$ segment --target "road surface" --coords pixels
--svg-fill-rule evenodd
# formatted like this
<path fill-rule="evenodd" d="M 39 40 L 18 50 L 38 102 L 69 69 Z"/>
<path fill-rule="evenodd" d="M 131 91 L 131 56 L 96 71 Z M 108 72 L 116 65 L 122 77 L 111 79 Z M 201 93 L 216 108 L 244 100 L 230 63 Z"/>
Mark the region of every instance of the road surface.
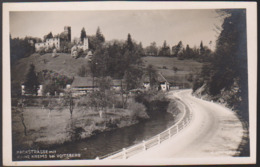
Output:
<path fill-rule="evenodd" d="M 238 153 L 237 149 L 242 139 L 243 133 L 243 129 L 242 124 L 233 111 L 218 104 L 211 102 L 206 101 L 196 98 L 191 95 L 191 90 L 186 90 L 184 91 L 174 92 L 170 92 L 170 97 L 178 97 L 181 101 L 185 103 L 193 114 L 193 117 L 189 125 L 177 134 L 170 139 L 148 150 L 147 150 L 128 158 L 131 159 L 142 159 L 146 158 L 150 159 L 165 158 L 191 158 L 195 157 L 199 158 L 212 157 L 229 157 L 233 156 Z"/>

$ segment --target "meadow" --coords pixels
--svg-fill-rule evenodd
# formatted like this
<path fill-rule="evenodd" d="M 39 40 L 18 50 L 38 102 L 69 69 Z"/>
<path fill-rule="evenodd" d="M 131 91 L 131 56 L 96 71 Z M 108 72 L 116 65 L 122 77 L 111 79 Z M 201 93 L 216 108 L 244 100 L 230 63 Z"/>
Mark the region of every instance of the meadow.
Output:
<path fill-rule="evenodd" d="M 133 116 L 133 112 L 129 110 L 125 109 L 118 109 L 112 110 L 112 109 L 105 111 L 100 115 L 100 112 L 95 111 L 92 109 L 88 109 L 84 107 L 79 107 L 74 110 L 71 118 L 69 109 L 64 108 L 60 110 L 55 109 L 51 111 L 45 108 L 37 107 L 26 107 L 23 112 L 16 108 L 12 108 L 12 129 L 14 144 L 14 148 L 18 148 L 27 147 L 33 148 L 41 146 L 46 147 L 55 144 L 62 144 L 64 143 L 82 139 L 89 137 L 97 133 L 109 130 L 120 127 L 128 126 L 134 124 L 138 122 Z M 26 127 L 26 135 L 25 133 L 25 129 Z M 23 126 L 23 122 L 25 126 Z"/>
<path fill-rule="evenodd" d="M 150 56 L 146 57 L 143 57 L 143 61 L 146 67 L 147 66 L 150 64 L 154 66 L 170 83 L 180 84 L 185 83 L 189 84 L 191 87 L 191 83 L 187 81 L 187 78 L 191 75 L 195 76 L 199 73 L 201 69 L 203 64 L 198 62 L 191 59 L 183 60 L 178 60 L 178 58 L 176 57 L 155 57 Z M 174 68 L 178 69 L 175 72 Z"/>

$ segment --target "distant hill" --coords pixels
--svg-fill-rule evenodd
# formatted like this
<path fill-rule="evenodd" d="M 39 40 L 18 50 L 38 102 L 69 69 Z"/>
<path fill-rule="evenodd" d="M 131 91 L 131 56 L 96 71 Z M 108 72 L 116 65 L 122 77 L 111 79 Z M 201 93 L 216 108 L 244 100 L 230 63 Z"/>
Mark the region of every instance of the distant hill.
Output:
<path fill-rule="evenodd" d="M 38 72 L 45 69 L 52 70 L 61 74 L 65 75 L 69 77 L 72 77 L 77 75 L 78 68 L 82 65 L 87 65 L 88 63 L 88 59 L 84 58 L 80 58 L 76 59 L 72 58 L 70 54 L 62 53 L 57 53 L 58 57 L 52 57 L 52 54 L 49 53 L 42 55 L 35 53 L 28 57 L 20 59 L 11 66 L 11 76 L 12 80 L 19 82 L 23 81 L 27 72 L 29 68 L 30 63 L 34 63 L 36 71 Z"/>
<path fill-rule="evenodd" d="M 174 57 L 173 58 L 169 57 L 153 57 L 149 56 L 147 57 L 143 57 L 143 61 L 146 66 L 150 64 L 154 66 L 158 69 L 158 71 L 162 73 L 162 74 L 170 83 L 174 83 L 179 84 L 184 83 L 191 84 L 187 81 L 187 77 L 192 73 L 194 75 L 201 70 L 203 64 L 198 62 L 194 60 L 178 60 L 178 58 Z M 172 69 L 175 67 L 177 68 L 176 72 Z"/>
<path fill-rule="evenodd" d="M 59 56 L 53 58 L 51 53 L 49 53 L 42 55 L 35 53 L 28 57 L 20 59 L 16 63 L 11 66 L 11 78 L 16 82 L 20 82 L 24 81 L 27 72 L 29 68 L 30 63 L 34 64 L 37 72 L 45 69 L 52 70 L 61 74 L 65 75 L 69 77 L 77 76 L 78 68 L 85 64 L 88 68 L 88 59 L 84 58 L 80 58 L 76 59 L 72 58 L 70 54 L 62 53 L 58 53 Z M 184 83 L 191 84 L 187 81 L 187 77 L 192 73 L 195 73 L 200 71 L 202 64 L 193 60 L 178 60 L 177 58 L 163 57 L 152 57 L 148 56 L 142 58 L 145 66 L 151 64 L 156 67 L 169 82 L 174 83 L 181 84 L 179 83 Z M 176 72 L 172 69 L 175 67 L 177 68 Z"/>

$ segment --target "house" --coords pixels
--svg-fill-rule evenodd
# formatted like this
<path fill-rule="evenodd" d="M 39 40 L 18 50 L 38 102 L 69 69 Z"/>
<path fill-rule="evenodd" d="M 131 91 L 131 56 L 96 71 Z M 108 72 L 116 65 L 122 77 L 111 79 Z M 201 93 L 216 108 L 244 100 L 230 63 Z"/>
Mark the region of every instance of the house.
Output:
<path fill-rule="evenodd" d="M 75 77 L 71 85 L 69 83 L 66 87 L 66 89 L 68 89 L 72 90 L 73 94 L 73 96 L 78 96 L 87 94 L 89 92 L 95 91 L 99 90 L 98 83 L 97 85 L 98 79 L 99 78 L 94 78 L 94 80 L 93 81 L 93 77 Z M 126 88 L 126 84 L 124 80 L 117 79 L 113 79 L 110 86 L 111 88 L 111 90 L 119 91 L 123 88 Z"/>
<path fill-rule="evenodd" d="M 85 51 L 87 51 L 89 49 L 89 45 L 88 38 L 84 38 L 83 42 L 84 43 L 80 42 L 79 43 L 74 45 L 71 49 L 71 55 L 73 58 L 77 58 L 79 55 L 80 50 Z M 92 57 L 92 52 L 91 52 L 87 54 L 91 54 Z"/>
<path fill-rule="evenodd" d="M 91 92 L 97 90 L 99 90 L 96 83 L 97 79 L 92 77 L 75 77 L 71 85 L 67 85 L 66 87 L 67 89 L 71 89 L 73 91 L 73 95 L 76 96 L 83 95 L 87 93 L 87 92 Z"/>
<path fill-rule="evenodd" d="M 43 96 L 43 85 L 39 85 L 39 87 L 37 91 L 37 96 Z M 32 94 L 25 94 L 25 85 L 21 85 L 21 95 L 24 96 L 29 96 Z"/>
<path fill-rule="evenodd" d="M 35 50 L 38 51 L 43 48 L 46 49 L 53 48 L 53 47 L 57 49 L 58 51 L 60 48 L 60 38 L 49 38 L 48 40 L 47 38 L 45 42 L 35 43 Z"/>
<path fill-rule="evenodd" d="M 144 86 L 145 90 L 149 90 L 151 86 L 150 83 L 149 78 L 148 77 L 144 77 L 143 80 L 143 88 Z"/>
<path fill-rule="evenodd" d="M 120 91 L 123 87 L 124 90 L 126 88 L 126 84 L 124 80 L 119 79 L 116 79 L 112 80 L 112 83 L 111 88 L 116 91 Z"/>
<path fill-rule="evenodd" d="M 168 91 L 170 87 L 170 84 L 169 83 L 161 73 L 159 73 L 156 78 L 156 82 L 158 83 L 157 89 L 160 90 L 164 91 Z M 149 90 L 151 87 L 150 81 L 148 76 L 146 75 L 145 74 L 142 78 L 143 86 L 145 90 Z"/>
<path fill-rule="evenodd" d="M 169 83 L 162 74 L 163 73 L 159 73 L 158 77 L 158 81 L 160 85 L 159 90 L 166 91 L 168 91 L 170 87 L 170 84 Z"/>
<path fill-rule="evenodd" d="M 47 38 L 45 42 L 41 42 L 35 43 L 35 50 L 38 51 L 42 49 L 42 48 L 45 49 L 53 48 L 53 47 L 57 49 L 58 50 L 60 50 L 61 46 L 61 41 L 66 41 L 70 42 L 71 40 L 71 28 L 70 26 L 66 26 L 65 25 L 64 30 L 60 35 L 56 35 L 55 37 L 51 38 Z"/>

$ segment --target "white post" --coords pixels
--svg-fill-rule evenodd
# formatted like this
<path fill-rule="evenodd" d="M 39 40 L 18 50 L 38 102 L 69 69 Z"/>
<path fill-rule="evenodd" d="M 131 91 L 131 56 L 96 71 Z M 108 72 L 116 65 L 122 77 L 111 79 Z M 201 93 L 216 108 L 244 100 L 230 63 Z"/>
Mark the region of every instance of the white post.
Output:
<path fill-rule="evenodd" d="M 123 159 L 124 159 L 128 158 L 126 156 L 126 150 L 127 149 L 123 148 Z"/>
<path fill-rule="evenodd" d="M 158 144 L 160 144 L 161 143 L 160 138 L 160 133 L 158 136 Z"/>
<path fill-rule="evenodd" d="M 98 156 L 97 155 L 96 160 L 100 160 Z"/>
<path fill-rule="evenodd" d="M 143 142 L 143 148 L 144 152 L 146 150 L 146 146 L 145 143 L 146 145 L 145 140 L 141 141 Z"/>
<path fill-rule="evenodd" d="M 170 128 L 168 132 L 169 134 L 169 139 L 171 136 L 171 130 Z"/>

